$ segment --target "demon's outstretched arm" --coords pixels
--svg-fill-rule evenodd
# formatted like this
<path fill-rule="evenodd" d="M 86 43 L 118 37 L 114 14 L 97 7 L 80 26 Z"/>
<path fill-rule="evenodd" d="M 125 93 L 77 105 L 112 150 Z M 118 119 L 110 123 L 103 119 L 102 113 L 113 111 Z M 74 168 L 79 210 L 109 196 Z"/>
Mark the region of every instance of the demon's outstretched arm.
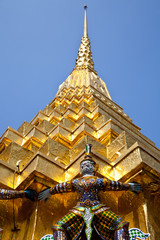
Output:
<path fill-rule="evenodd" d="M 129 190 L 135 193 L 138 193 L 142 191 L 142 186 L 138 183 L 124 183 L 116 181 L 112 181 L 107 179 L 103 179 L 104 184 L 103 186 L 103 190 L 106 191 L 108 190 L 113 191 L 118 191 Z"/>
<path fill-rule="evenodd" d="M 44 191 L 40 192 L 38 196 L 38 200 L 40 201 L 45 199 L 46 200 L 52 195 L 59 193 L 61 193 L 75 191 L 73 187 L 72 181 L 69 181 L 65 182 L 57 184 L 51 188 L 45 189 Z"/>
<path fill-rule="evenodd" d="M 0 200 L 5 200 L 12 199 L 21 198 L 25 197 L 33 201 L 36 199 L 37 195 L 35 191 L 30 189 L 22 191 L 8 190 L 4 189 L 0 189 Z"/>

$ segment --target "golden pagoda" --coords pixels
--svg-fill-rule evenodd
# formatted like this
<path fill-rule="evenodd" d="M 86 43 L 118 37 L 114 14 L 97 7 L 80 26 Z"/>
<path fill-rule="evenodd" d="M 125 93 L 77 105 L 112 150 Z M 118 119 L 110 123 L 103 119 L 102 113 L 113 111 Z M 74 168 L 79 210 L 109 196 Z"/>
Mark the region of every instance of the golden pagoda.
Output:
<path fill-rule="evenodd" d="M 124 110 L 112 100 L 106 85 L 104 81 L 99 77 L 95 71 L 87 28 L 86 6 L 85 5 L 84 26 L 84 33 L 81 42 L 75 67 L 69 76 L 60 86 L 55 98 L 41 111 L 32 119 L 30 123 L 25 122 L 16 130 L 10 127 L 4 132 L 0 139 L 0 187 L 6 189 L 24 190 L 30 188 L 39 192 L 58 183 L 70 180 L 80 175 L 80 170 L 79 166 L 81 161 L 85 155 L 85 144 L 89 143 L 93 145 L 93 158 L 98 164 L 97 175 L 113 180 L 125 182 L 138 182 L 142 184 L 144 191 L 138 195 L 128 192 L 109 192 L 101 194 L 102 201 L 107 205 L 111 207 L 111 210 L 118 214 L 130 223 L 130 228 L 136 227 L 140 229 L 144 232 L 150 233 L 150 240 L 160 240 L 160 150 L 156 147 L 154 143 L 142 134 L 139 127 L 134 124 L 127 114 L 122 111 Z M 32 202 L 27 199 L 5 200 L 0 200 L 0 228 L 3 228 L 2 240 L 16 239 L 17 240 L 40 240 L 45 234 L 52 234 L 51 226 L 69 211 L 76 203 L 76 193 L 66 193 L 62 196 L 58 194 L 52 197 L 46 202 Z"/>

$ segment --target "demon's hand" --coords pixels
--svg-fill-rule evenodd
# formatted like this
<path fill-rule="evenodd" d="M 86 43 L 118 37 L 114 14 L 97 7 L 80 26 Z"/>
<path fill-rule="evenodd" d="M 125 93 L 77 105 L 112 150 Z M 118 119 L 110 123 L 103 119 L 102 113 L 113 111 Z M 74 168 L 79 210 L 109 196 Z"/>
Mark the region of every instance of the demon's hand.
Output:
<path fill-rule="evenodd" d="M 131 191 L 136 194 L 140 193 L 141 191 L 142 193 L 142 188 L 141 184 L 134 182 L 133 183 L 129 183 L 130 187 L 130 191 Z"/>
<path fill-rule="evenodd" d="M 43 200 L 47 201 L 51 196 L 50 191 L 49 193 L 50 188 L 46 189 L 39 193 L 38 197 L 38 201 L 42 201 Z"/>

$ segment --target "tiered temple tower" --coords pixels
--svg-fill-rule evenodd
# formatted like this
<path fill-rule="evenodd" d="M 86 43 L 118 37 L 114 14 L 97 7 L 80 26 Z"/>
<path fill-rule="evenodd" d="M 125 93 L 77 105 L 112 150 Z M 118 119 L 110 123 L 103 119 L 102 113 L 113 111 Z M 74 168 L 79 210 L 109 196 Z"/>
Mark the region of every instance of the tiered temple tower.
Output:
<path fill-rule="evenodd" d="M 41 111 L 34 117 L 30 123 L 25 122 L 16 130 L 9 127 L 0 138 L 0 188 L 23 190 L 29 188 L 40 191 L 57 183 L 70 180 L 80 175 L 80 170 L 79 165 L 85 154 L 85 144 L 90 142 L 93 146 L 93 159 L 98 163 L 99 167 L 97 175 L 113 180 L 127 182 L 139 181 L 144 187 L 144 192 L 137 196 L 130 192 L 109 192 L 101 194 L 102 200 L 115 212 L 130 222 L 130 227 L 136 227 L 151 234 L 150 240 L 158 240 L 160 232 L 160 161 L 160 152 L 153 142 L 146 137 L 140 132 L 140 128 L 134 124 L 127 114 L 122 111 L 124 110 L 112 100 L 105 83 L 97 74 L 94 67 L 89 39 L 87 29 L 86 7 L 85 6 L 84 28 L 84 32 L 79 50 L 75 68 L 65 81 L 61 84 L 55 98 Z M 76 193 L 67 193 L 62 196 L 56 195 L 49 199 L 47 203 L 42 202 L 38 203 L 33 203 L 26 199 L 15 199 L 14 204 L 15 223 L 13 220 L 13 204 L 12 200 L 0 201 L 0 228 L 4 229 L 2 239 L 9 240 L 13 234 L 13 239 L 20 240 L 26 239 L 33 240 L 38 240 L 47 233 L 52 233 L 51 226 L 61 217 L 68 212 L 71 207 L 76 203 Z"/>

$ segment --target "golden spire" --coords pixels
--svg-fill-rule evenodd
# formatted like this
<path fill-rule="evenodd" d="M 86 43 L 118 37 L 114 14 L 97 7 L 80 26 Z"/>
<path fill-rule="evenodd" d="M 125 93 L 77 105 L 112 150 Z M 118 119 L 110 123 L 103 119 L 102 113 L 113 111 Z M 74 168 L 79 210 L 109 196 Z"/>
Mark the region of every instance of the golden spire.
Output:
<path fill-rule="evenodd" d="M 95 70 L 94 69 L 94 64 L 92 58 L 91 48 L 90 45 L 90 41 L 88 37 L 87 24 L 87 15 L 86 11 L 87 7 L 85 4 L 84 8 L 85 12 L 84 17 L 84 31 L 83 36 L 81 40 L 81 44 L 79 49 L 78 56 L 76 60 L 76 65 L 75 69 L 88 69 L 92 71 L 97 74 Z"/>
<path fill-rule="evenodd" d="M 84 16 L 84 31 L 76 62 L 76 65 L 74 69 L 68 77 L 59 87 L 59 89 L 56 96 L 60 99 L 65 97 L 67 93 L 69 97 L 74 96 L 79 99 L 80 98 L 84 95 L 86 96 L 90 96 L 93 94 L 98 97 L 100 97 L 100 95 L 103 102 L 106 96 L 109 99 L 111 99 L 109 92 L 105 83 L 102 79 L 97 76 L 97 72 L 94 69 L 94 67 L 90 45 L 90 41 L 88 37 L 87 24 L 87 17 L 86 10 L 87 6 L 85 4 L 84 9 L 85 9 Z"/>
<path fill-rule="evenodd" d="M 85 11 L 84 20 L 84 34 L 82 35 L 87 36 L 88 36 L 87 25 L 87 14 L 86 13 L 87 5 L 84 6 Z"/>

